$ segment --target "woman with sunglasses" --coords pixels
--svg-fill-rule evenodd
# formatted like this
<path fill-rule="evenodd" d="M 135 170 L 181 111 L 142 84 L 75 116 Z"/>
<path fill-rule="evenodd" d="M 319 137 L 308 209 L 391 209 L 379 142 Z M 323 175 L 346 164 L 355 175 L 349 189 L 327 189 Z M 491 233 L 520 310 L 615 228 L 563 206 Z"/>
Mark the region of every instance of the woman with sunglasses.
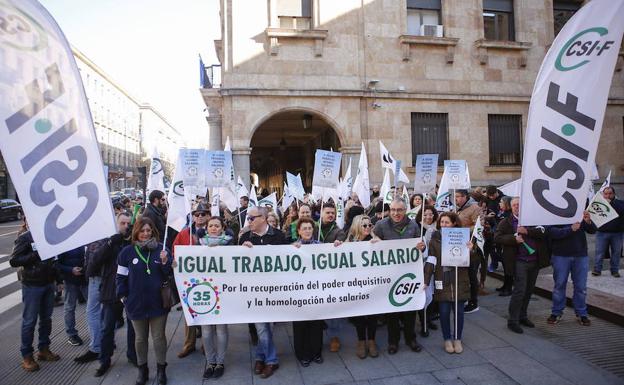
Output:
<path fill-rule="evenodd" d="M 470 298 L 469 267 L 458 267 L 457 280 L 455 282 L 455 268 L 441 266 L 441 228 L 461 227 L 461 222 L 458 215 L 453 212 L 444 212 L 439 215 L 437 226 L 438 230 L 434 233 L 429 244 L 429 256 L 425 265 L 425 288 L 433 276 L 435 289 L 434 298 L 439 304 L 440 320 L 444 341 L 444 348 L 448 354 L 463 352 L 463 347 L 461 342 L 464 319 L 464 302 Z M 454 336 L 451 335 L 451 311 L 454 307 L 456 291 L 458 304 L 457 309 L 457 329 Z M 474 247 L 473 243 L 469 242 L 468 246 L 470 250 L 470 257 L 471 263 L 478 261 L 479 256 Z"/>
<path fill-rule="evenodd" d="M 167 381 L 165 370 L 167 365 L 166 360 L 167 343 L 165 330 L 168 313 L 170 309 L 163 307 L 161 288 L 164 282 L 173 274 L 172 267 L 172 257 L 158 240 L 158 232 L 152 220 L 147 217 L 140 217 L 134 225 L 132 233 L 132 243 L 121 250 L 118 258 L 117 279 L 117 296 L 124 304 L 127 314 L 133 325 L 136 336 L 135 343 L 139 373 L 136 381 L 136 385 L 145 385 L 149 377 L 147 360 L 148 356 L 148 334 L 151 333 L 157 364 L 157 381 L 159 385 L 165 385 Z"/>
<path fill-rule="evenodd" d="M 350 321 L 355 325 L 358 339 L 356 350 L 356 354 L 361 360 L 369 356 L 375 359 L 379 354 L 375 339 L 377 326 L 377 315 L 362 315 L 364 316 L 351 317 Z M 352 222 L 346 241 L 351 242 L 369 241 L 373 238 L 372 234 L 373 225 L 369 216 L 361 214 L 355 217 Z"/>
<path fill-rule="evenodd" d="M 309 321 L 293 321 L 293 342 L 296 356 L 300 363 L 304 367 L 308 367 L 312 361 L 319 364 L 323 362 L 322 352 L 323 340 L 323 320 L 311 320 Z M 298 239 L 293 245 L 300 248 L 302 245 L 319 244 L 320 242 L 314 238 L 314 221 L 310 218 L 300 218 L 297 222 L 296 229 L 298 235 Z"/>
<path fill-rule="evenodd" d="M 228 342 L 228 328 L 227 324 L 221 324 L 219 325 L 202 325 L 201 328 L 206 361 L 207 365 L 203 375 L 204 380 L 211 378 L 218 379 L 224 374 L 224 360 Z M 233 237 L 225 233 L 225 223 L 221 217 L 213 216 L 208 219 L 207 226 L 207 231 L 204 236 L 199 239 L 200 244 L 212 247 L 217 246 L 233 245 Z"/>

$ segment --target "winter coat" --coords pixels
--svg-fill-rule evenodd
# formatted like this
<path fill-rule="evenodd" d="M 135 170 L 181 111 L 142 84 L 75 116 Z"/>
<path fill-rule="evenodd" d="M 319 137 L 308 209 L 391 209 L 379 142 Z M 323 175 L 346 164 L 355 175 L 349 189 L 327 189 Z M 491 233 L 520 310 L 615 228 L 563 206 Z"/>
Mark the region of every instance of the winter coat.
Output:
<path fill-rule="evenodd" d="M 401 223 L 394 223 L 390 217 L 387 217 L 376 222 L 374 228 L 373 233 L 382 240 L 407 239 L 420 237 L 420 227 L 414 220 L 410 220 L 406 215 Z"/>
<path fill-rule="evenodd" d="M 494 242 L 502 247 L 503 253 L 503 262 L 506 267 L 506 272 L 510 275 L 514 275 L 516 256 L 518 252 L 518 247 L 525 247 L 516 242 L 515 235 L 516 231 L 513 230 L 512 215 L 501 221 L 497 226 L 494 237 Z M 526 227 L 528 232 L 528 237 L 532 238 L 537 244 L 537 254 L 538 263 L 541 268 L 548 266 L 550 263 L 550 253 L 548 246 L 547 237 L 545 231 L 542 227 L 532 227 Z"/>
<path fill-rule="evenodd" d="M 477 203 L 474 199 L 470 198 L 462 207 L 458 209 L 457 213 L 461 222 L 461 227 L 470 227 L 471 231 L 473 230 L 474 226 L 480 215 L 482 211 L 481 207 Z"/>
<path fill-rule="evenodd" d="M 264 235 L 260 236 L 252 231 L 248 231 L 242 235 L 239 239 L 239 243 L 241 246 L 244 242 L 249 241 L 254 245 L 278 245 L 287 244 L 285 237 L 282 231 L 276 229 L 270 226 L 269 225 L 268 231 Z"/>
<path fill-rule="evenodd" d="M 166 218 L 162 210 L 155 207 L 150 203 L 146 207 L 142 215 L 143 217 L 147 217 L 153 221 L 158 232 L 158 241 L 162 243 L 164 239 L 165 232 L 166 226 Z"/>
<path fill-rule="evenodd" d="M 16 240 L 9 262 L 12 267 L 21 267 L 20 272 L 18 274 L 23 285 L 30 286 L 45 286 L 54 282 L 61 283 L 61 277 L 56 265 L 56 258 L 52 258 L 42 261 L 37 251 L 33 250 L 32 246 L 34 243 L 30 230 L 20 234 Z"/>
<path fill-rule="evenodd" d="M 435 289 L 434 298 L 438 302 L 455 301 L 455 287 L 457 286 L 457 297 L 460 303 L 470 299 L 470 290 L 469 267 L 458 267 L 457 285 L 455 281 L 455 267 L 449 267 L 446 268 L 441 265 L 441 232 L 438 231 L 433 234 L 429 246 L 428 251 L 429 256 L 433 256 L 437 258 L 435 266 L 429 262 L 425 263 L 425 271 L 424 282 L 430 282 L 433 275 L 434 279 Z M 470 263 L 475 265 L 479 260 L 479 254 L 476 252 L 477 246 L 475 245 L 470 253 Z"/>
<path fill-rule="evenodd" d="M 588 256 L 587 242 L 585 233 L 594 234 L 597 230 L 594 223 L 588 224 L 584 221 L 581 221 L 581 227 L 576 231 L 572 231 L 571 225 L 548 226 L 546 229 L 549 239 L 549 244 L 552 251 L 552 255 L 556 256 L 579 257 Z"/>
<path fill-rule="evenodd" d="M 63 253 L 58 256 L 58 261 L 57 265 L 61 272 L 64 282 L 76 285 L 83 286 L 87 284 L 84 272 L 85 254 L 85 246 L 81 246 L 74 249 Z M 84 268 L 81 275 L 74 275 L 72 271 L 76 267 Z"/>
<path fill-rule="evenodd" d="M 152 250 L 145 248 L 139 249 L 144 257 L 148 259 L 148 266 L 139 256 L 133 243 L 123 248 L 118 257 L 117 282 L 117 298 L 126 298 L 124 303 L 128 317 L 132 320 L 142 320 L 164 315 L 170 310 L 163 307 L 161 289 L 164 282 L 168 281 L 169 277 L 173 274 L 171 253 L 167 250 L 168 257 L 167 263 L 163 265 L 160 260 L 160 252 L 163 248 L 162 244 L 158 243 L 156 248 Z M 147 272 L 148 267 L 151 273 Z"/>
<path fill-rule="evenodd" d="M 130 244 L 129 240 L 123 238 L 123 234 L 116 234 L 105 240 L 104 244 L 98 249 L 92 258 L 89 265 L 90 269 L 96 269 L 101 271 L 100 298 L 100 302 L 106 304 L 111 304 L 117 302 L 118 298 L 116 294 L 117 261 L 119 253 L 122 249 Z"/>
<path fill-rule="evenodd" d="M 346 239 L 346 235 L 344 231 L 335 223 L 337 222 L 332 222 L 328 224 L 322 224 L 321 227 L 320 241 L 323 243 L 332 243 L 337 240 L 343 241 Z"/>

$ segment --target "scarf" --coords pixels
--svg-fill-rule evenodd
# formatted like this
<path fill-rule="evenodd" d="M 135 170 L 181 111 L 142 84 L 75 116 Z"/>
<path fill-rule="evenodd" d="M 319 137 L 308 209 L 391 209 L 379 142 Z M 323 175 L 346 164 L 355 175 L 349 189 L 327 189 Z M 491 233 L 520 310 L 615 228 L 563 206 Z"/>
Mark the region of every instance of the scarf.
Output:
<path fill-rule="evenodd" d="M 158 243 L 156 239 L 153 237 L 146 241 L 136 241 L 135 245 L 136 244 L 140 249 L 154 250 L 158 247 Z"/>

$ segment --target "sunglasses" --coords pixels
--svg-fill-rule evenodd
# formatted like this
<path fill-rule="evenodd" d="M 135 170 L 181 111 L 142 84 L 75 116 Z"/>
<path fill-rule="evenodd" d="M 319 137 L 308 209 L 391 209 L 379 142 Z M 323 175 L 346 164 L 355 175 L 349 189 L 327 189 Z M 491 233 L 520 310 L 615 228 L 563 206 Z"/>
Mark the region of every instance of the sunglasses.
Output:
<path fill-rule="evenodd" d="M 247 219 L 250 223 L 251 222 L 255 220 L 257 218 L 262 217 L 262 215 L 253 216 L 249 215 L 248 214 Z"/>
<path fill-rule="evenodd" d="M 371 224 L 362 224 L 361 226 L 365 228 L 373 227 L 373 225 Z"/>
<path fill-rule="evenodd" d="M 194 216 L 197 217 L 203 217 L 207 216 L 207 213 L 203 212 L 197 212 L 199 213 L 195 213 Z"/>

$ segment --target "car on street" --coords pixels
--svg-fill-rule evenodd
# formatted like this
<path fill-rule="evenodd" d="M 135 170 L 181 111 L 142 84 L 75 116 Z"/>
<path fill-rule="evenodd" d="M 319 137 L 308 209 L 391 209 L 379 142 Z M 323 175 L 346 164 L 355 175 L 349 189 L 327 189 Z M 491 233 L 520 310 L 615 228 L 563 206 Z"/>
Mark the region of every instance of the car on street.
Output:
<path fill-rule="evenodd" d="M 10 199 L 0 199 L 0 221 L 20 220 L 23 216 L 22 208 L 21 204 L 14 200 Z"/>

